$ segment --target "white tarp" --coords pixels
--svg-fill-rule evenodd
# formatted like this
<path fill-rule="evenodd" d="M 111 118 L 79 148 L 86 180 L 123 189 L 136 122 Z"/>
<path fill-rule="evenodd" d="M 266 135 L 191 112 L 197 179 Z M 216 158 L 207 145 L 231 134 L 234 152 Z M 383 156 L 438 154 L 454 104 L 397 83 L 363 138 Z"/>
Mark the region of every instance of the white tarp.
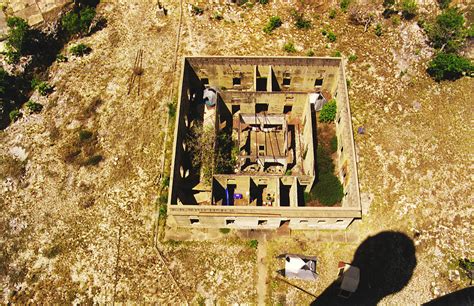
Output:
<path fill-rule="evenodd" d="M 316 260 L 312 259 L 302 258 L 298 256 L 294 255 L 285 255 L 285 276 L 289 278 L 297 278 L 305 280 L 316 280 L 317 276 L 316 271 Z"/>
<path fill-rule="evenodd" d="M 309 100 L 311 104 L 314 104 L 314 107 L 315 111 L 320 111 L 322 108 L 324 104 L 326 104 L 327 101 L 326 100 L 321 93 L 313 93 L 309 94 Z"/>

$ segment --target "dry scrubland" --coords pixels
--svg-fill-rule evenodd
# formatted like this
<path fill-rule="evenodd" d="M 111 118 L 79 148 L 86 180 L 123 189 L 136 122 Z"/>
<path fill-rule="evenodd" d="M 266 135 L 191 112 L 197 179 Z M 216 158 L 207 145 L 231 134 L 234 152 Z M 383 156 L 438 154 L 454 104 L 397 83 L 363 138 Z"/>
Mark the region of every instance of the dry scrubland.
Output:
<path fill-rule="evenodd" d="M 4 302 L 109 302 L 114 301 L 180 303 L 182 299 L 160 261 L 152 242 L 155 205 L 160 189 L 158 182 L 170 86 L 176 86 L 173 64 L 180 5 L 173 0 L 164 3 L 169 10 L 168 17 L 157 17 L 157 9 L 147 1 L 122 1 L 100 3 L 98 11 L 108 19 L 107 28 L 79 41 L 92 45 L 92 54 L 50 67 L 50 81 L 57 90 L 47 98 L 37 97 L 46 106 L 42 113 L 26 116 L 0 133 L 2 164 L 0 207 L 0 283 Z M 463 257 L 473 258 L 472 191 L 472 130 L 473 80 L 467 77 L 454 82 L 434 83 L 424 71 L 433 50 L 426 45 L 424 34 L 414 20 L 396 25 L 381 19 L 384 35 L 376 37 L 373 26 L 365 33 L 363 27 L 348 24 L 346 15 L 339 11 L 335 19 L 328 19 L 329 4 L 319 5 L 315 1 L 304 9 L 305 17 L 312 21 L 312 30 L 297 30 L 291 20 L 289 9 L 298 5 L 269 4 L 265 6 L 233 7 L 205 4 L 203 16 L 192 16 L 184 6 L 180 55 L 285 55 L 282 44 L 292 40 L 297 51 L 291 55 L 305 55 L 310 48 L 320 57 L 339 51 L 346 58 L 354 53 L 358 59 L 346 64 L 354 128 L 365 126 L 366 134 L 355 136 L 359 162 L 360 187 L 366 215 L 362 221 L 351 226 L 348 233 L 358 238 L 351 242 L 316 242 L 311 234 L 295 233 L 294 238 L 269 239 L 266 263 L 276 263 L 271 257 L 286 251 L 300 252 L 321 257 L 318 284 L 302 284 L 311 292 L 320 292 L 333 281 L 338 260 L 350 261 L 359 243 L 369 236 L 385 230 L 401 231 L 413 238 L 416 248 L 417 265 L 410 281 L 403 290 L 384 299 L 384 303 L 422 303 L 443 292 L 449 292 L 466 286 L 467 280 L 448 281 L 448 271 L 456 260 Z M 256 251 L 230 233 L 222 239 L 209 242 L 165 243 L 162 247 L 165 260 L 188 301 L 256 302 Z M 298 303 L 311 301 L 311 297 L 269 278 L 267 294 L 268 302 L 282 301 Z M 127 94 L 127 82 L 138 49 L 144 50 L 141 96 Z M 279 15 L 285 23 L 270 36 L 261 31 L 271 15 Z M 80 158 L 99 153 L 104 159 L 96 166 L 81 166 Z M 80 143 L 78 133 L 82 128 L 94 132 L 92 143 Z M 320 33 L 323 26 L 331 29 L 338 37 L 332 44 Z M 220 11 L 225 20 L 211 20 L 214 11 Z M 83 150 L 78 159 L 67 158 L 76 150 Z M 27 157 L 24 163 L 11 159 L 12 155 Z M 275 266 L 268 265 L 269 277 L 274 275 Z"/>

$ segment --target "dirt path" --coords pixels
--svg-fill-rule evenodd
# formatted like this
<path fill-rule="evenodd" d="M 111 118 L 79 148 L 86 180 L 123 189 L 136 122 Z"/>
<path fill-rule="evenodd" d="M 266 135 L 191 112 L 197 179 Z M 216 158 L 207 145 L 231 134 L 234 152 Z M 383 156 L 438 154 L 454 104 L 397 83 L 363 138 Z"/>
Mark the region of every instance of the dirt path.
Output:
<path fill-rule="evenodd" d="M 257 289 L 258 305 L 265 305 L 267 288 L 267 268 L 266 264 L 267 248 L 267 244 L 266 235 L 262 235 L 264 236 L 259 240 L 257 251 L 257 270 L 258 274 L 257 285 Z"/>

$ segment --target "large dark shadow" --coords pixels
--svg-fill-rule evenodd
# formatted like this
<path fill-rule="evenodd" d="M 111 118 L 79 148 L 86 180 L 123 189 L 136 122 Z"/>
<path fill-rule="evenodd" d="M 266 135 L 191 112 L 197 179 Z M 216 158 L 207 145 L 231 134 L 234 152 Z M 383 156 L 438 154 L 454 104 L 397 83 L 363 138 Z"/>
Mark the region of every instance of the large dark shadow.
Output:
<path fill-rule="evenodd" d="M 422 305 L 425 306 L 446 306 L 450 305 L 463 306 L 470 306 L 474 305 L 474 287 L 469 287 L 451 293 L 440 297 L 433 300 Z"/>
<path fill-rule="evenodd" d="M 397 292 L 404 288 L 411 278 L 415 267 L 417 263 L 413 241 L 404 233 L 387 231 L 368 238 L 359 246 L 350 265 L 360 268 L 360 282 L 357 291 L 348 298 L 338 297 L 340 286 L 335 280 L 311 305 L 375 305 L 384 297 Z"/>

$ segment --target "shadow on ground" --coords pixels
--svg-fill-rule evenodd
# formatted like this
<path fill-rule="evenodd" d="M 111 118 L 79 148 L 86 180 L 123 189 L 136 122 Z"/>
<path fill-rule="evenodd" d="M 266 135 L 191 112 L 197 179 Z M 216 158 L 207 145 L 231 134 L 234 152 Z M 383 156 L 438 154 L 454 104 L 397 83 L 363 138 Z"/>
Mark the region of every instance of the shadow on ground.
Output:
<path fill-rule="evenodd" d="M 360 268 L 360 282 L 357 291 L 348 298 L 338 297 L 340 286 L 335 280 L 311 305 L 375 305 L 384 297 L 397 292 L 404 288 L 411 278 L 417 263 L 413 241 L 404 233 L 387 231 L 368 238 L 359 246 L 350 264 Z"/>

